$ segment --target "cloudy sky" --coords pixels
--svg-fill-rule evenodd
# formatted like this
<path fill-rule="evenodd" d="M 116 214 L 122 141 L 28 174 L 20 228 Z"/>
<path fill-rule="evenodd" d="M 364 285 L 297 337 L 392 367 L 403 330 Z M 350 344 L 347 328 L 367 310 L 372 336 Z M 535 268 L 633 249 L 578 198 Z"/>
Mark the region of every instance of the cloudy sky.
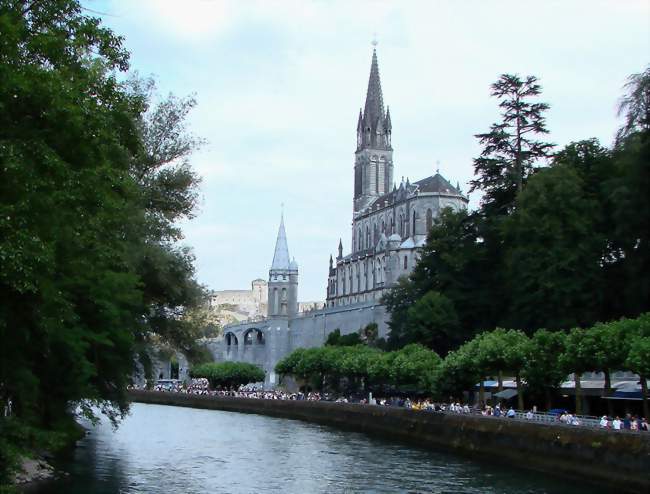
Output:
<path fill-rule="evenodd" d="M 342 237 L 346 253 L 350 245 L 356 118 L 365 98 L 372 51 L 371 42 L 376 32 L 384 100 L 391 108 L 396 181 L 403 176 L 416 180 L 432 175 L 439 160 L 441 173 L 466 191 L 479 149 L 473 134 L 484 131 L 498 118 L 496 101 L 489 97 L 489 86 L 503 72 L 538 75 L 543 86 L 543 99 L 552 105 L 548 115 L 549 139 L 559 145 L 594 136 L 609 145 L 617 128 L 616 105 L 627 76 L 643 70 L 650 61 L 650 0 L 526 1 L 357 1 L 83 0 L 86 8 L 99 12 L 105 23 L 125 38 L 125 44 L 132 54 L 132 70 L 156 77 L 161 93 L 197 94 L 198 105 L 189 122 L 194 133 L 207 139 L 208 144 L 190 160 L 203 178 L 200 209 L 196 219 L 184 226 L 185 242 L 195 249 L 198 279 L 211 289 L 244 289 L 257 277 L 267 278 L 278 227 L 281 203 L 285 203 L 285 217 L 290 251 L 300 265 L 300 300 L 320 300 L 325 296 L 328 259 Z M 477 194 L 472 194 L 471 206 L 478 204 Z"/>

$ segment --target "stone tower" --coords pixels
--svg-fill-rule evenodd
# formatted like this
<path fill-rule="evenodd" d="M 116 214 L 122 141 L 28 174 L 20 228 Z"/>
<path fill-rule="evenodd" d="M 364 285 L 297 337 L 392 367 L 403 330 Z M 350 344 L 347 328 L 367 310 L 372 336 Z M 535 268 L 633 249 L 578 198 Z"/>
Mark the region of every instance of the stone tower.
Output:
<path fill-rule="evenodd" d="M 272 265 L 269 272 L 268 293 L 268 317 L 294 317 L 298 311 L 297 293 L 298 289 L 298 266 L 295 260 L 290 261 L 283 216 L 282 214 L 275 249 Z"/>
<path fill-rule="evenodd" d="M 373 53 L 365 106 L 364 110 L 360 109 L 357 127 L 357 149 L 355 154 L 354 181 L 354 212 L 360 212 L 376 198 L 391 191 L 393 180 L 393 151 L 391 143 L 392 126 L 389 108 L 385 112 L 376 52 L 374 48 Z"/>

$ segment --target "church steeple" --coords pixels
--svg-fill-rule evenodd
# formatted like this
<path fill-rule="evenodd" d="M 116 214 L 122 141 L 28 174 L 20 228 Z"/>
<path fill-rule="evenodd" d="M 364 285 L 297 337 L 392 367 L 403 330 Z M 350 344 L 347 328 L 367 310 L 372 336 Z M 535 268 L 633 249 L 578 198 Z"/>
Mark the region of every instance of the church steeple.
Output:
<path fill-rule="evenodd" d="M 383 96 L 378 65 L 377 52 L 374 48 L 373 53 L 364 109 L 360 114 L 357 127 L 358 139 L 358 149 L 366 148 L 379 149 L 390 149 L 390 116 L 384 110 Z"/>
<path fill-rule="evenodd" d="M 277 236 L 273 260 L 271 270 L 288 270 L 290 267 L 290 260 L 285 230 L 283 213 L 281 215 L 281 220 Z"/>
<path fill-rule="evenodd" d="M 390 111 L 385 111 L 378 63 L 377 50 L 373 48 L 372 58 L 364 108 L 360 113 L 357 126 L 357 146 L 355 164 L 354 212 L 360 212 L 365 208 L 376 198 L 388 192 L 393 179 L 392 147 L 391 143 L 392 125 Z"/>
<path fill-rule="evenodd" d="M 298 307 L 297 299 L 298 277 L 298 266 L 294 259 L 292 262 L 290 259 L 284 223 L 284 215 L 282 214 L 277 236 L 272 264 L 269 271 L 268 294 L 268 317 L 284 316 L 293 317 L 297 313 Z"/>
<path fill-rule="evenodd" d="M 383 99 L 376 49 L 373 49 L 373 53 L 364 112 L 364 124 L 372 126 L 376 126 L 379 121 L 385 118 L 384 112 Z"/>

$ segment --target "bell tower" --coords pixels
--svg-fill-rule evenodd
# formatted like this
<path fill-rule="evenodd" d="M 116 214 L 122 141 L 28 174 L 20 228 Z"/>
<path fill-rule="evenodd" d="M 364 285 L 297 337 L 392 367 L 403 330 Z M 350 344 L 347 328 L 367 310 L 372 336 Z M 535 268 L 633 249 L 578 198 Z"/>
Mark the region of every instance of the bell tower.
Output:
<path fill-rule="evenodd" d="M 290 261 L 283 216 L 282 214 L 278 233 L 277 237 L 272 265 L 269 271 L 268 294 L 268 317 L 294 317 L 298 311 L 297 293 L 298 287 L 298 266 L 295 260 Z"/>
<path fill-rule="evenodd" d="M 392 126 L 389 107 L 385 112 L 378 65 L 376 46 L 377 42 L 373 41 L 374 46 L 365 105 L 364 110 L 360 109 L 357 126 L 357 148 L 355 153 L 354 180 L 354 213 L 361 211 L 379 196 L 390 192 L 393 181 L 393 150 L 391 142 Z"/>

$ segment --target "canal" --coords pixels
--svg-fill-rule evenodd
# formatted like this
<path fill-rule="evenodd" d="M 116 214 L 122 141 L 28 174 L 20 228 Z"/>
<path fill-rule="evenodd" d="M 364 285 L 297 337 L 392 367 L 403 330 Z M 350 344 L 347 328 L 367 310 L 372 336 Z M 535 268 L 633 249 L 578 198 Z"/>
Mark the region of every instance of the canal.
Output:
<path fill-rule="evenodd" d="M 30 491 L 42 494 L 187 493 L 351 493 L 360 492 L 383 493 L 453 493 L 482 494 L 603 493 L 594 487 L 489 462 L 479 462 L 448 454 L 420 449 L 355 433 L 298 421 L 255 415 L 147 404 L 133 404 L 131 414 L 115 431 L 106 420 L 89 429 L 88 434 L 59 466 L 71 474 L 67 477 Z"/>

